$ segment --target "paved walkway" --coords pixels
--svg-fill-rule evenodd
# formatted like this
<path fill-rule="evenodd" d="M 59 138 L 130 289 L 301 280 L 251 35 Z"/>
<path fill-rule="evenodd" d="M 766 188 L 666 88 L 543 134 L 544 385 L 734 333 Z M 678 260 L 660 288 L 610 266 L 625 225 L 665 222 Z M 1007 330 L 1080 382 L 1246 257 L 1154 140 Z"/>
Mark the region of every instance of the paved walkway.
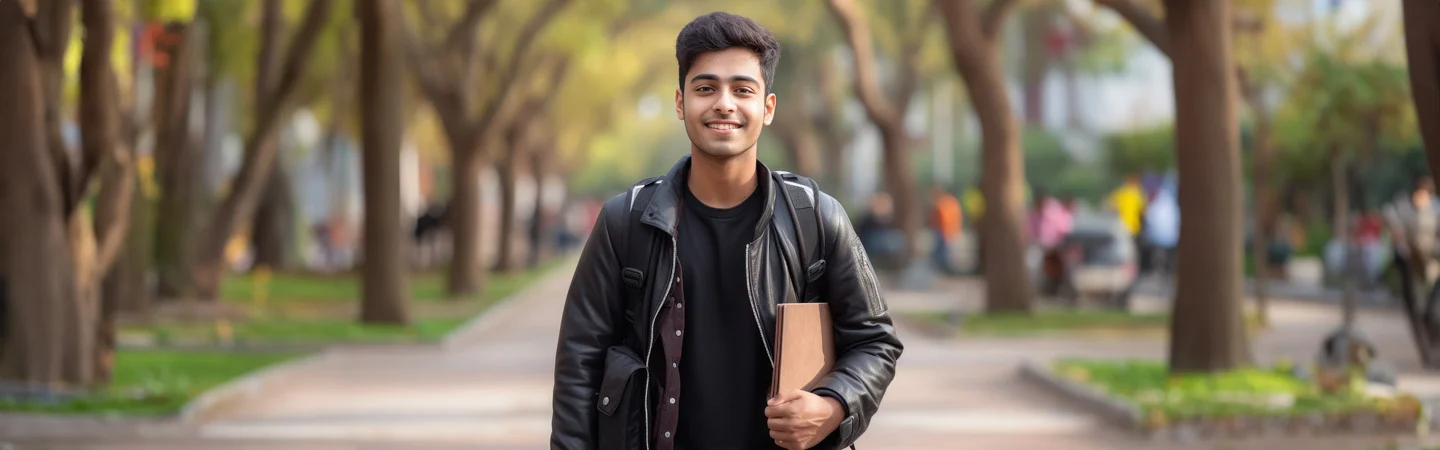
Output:
<path fill-rule="evenodd" d="M 188 449 L 444 449 L 473 448 L 500 449 L 543 448 L 548 445 L 551 372 L 558 320 L 572 270 L 564 267 L 485 316 L 476 327 L 455 337 L 448 346 L 335 350 L 297 367 L 283 386 L 225 409 L 220 415 L 188 428 L 166 425 L 120 437 L 96 435 L 32 436 L 18 443 L 65 442 L 65 447 L 34 446 L 25 448 Z M 1382 438 L 1290 438 L 1184 445 L 1154 443 L 1128 435 L 1015 377 L 1016 366 L 1025 360 L 1044 361 L 1058 356 L 1161 357 L 1164 352 L 1164 336 L 1077 340 L 1052 338 L 950 340 L 935 338 L 903 326 L 900 331 L 907 348 L 881 411 L 857 446 L 866 449 L 1004 448 L 1009 449 L 1119 449 L 1142 448 L 1249 449 L 1297 448 L 1369 450 L 1389 441 Z M 1255 339 L 1256 355 L 1265 360 L 1286 355 L 1297 361 L 1309 360 L 1320 337 L 1332 328 L 1340 313 L 1333 306 L 1281 301 L 1273 305 L 1274 327 Z M 1400 317 L 1386 312 L 1363 311 L 1360 322 L 1403 373 L 1402 384 L 1413 387 L 1440 385 L 1440 376 L 1422 374 Z M 897 311 L 947 308 L 976 303 L 978 287 L 972 279 L 947 280 L 924 292 L 889 292 L 892 309 Z"/>

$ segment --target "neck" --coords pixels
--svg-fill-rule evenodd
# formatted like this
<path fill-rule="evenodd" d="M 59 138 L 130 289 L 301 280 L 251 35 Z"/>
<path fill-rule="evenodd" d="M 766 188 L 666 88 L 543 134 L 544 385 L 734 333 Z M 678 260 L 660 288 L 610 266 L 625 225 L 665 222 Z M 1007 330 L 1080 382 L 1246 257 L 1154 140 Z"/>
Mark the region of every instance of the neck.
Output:
<path fill-rule="evenodd" d="M 727 209 L 738 205 L 751 195 L 758 185 L 757 172 L 757 161 L 754 150 L 729 158 L 716 158 L 692 148 L 691 165 L 687 179 L 687 185 L 694 196 L 707 206 L 718 209 Z"/>

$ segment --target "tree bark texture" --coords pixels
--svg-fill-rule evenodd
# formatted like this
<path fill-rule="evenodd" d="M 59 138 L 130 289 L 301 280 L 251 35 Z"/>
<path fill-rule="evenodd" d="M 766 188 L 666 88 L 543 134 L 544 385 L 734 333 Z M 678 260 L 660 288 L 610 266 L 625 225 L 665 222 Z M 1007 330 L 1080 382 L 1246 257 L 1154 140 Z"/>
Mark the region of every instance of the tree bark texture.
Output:
<path fill-rule="evenodd" d="M 401 212 L 400 183 L 400 147 L 402 135 L 403 82 L 397 37 L 398 4 L 382 0 L 362 0 L 357 5 L 361 26 L 361 79 L 359 95 L 362 103 L 362 132 L 365 209 L 362 307 L 360 320 L 365 323 L 408 323 L 410 319 L 406 307 L 408 297 L 406 235 Z"/>
<path fill-rule="evenodd" d="M 1228 0 L 1167 0 L 1165 22 L 1168 30 L 1176 103 L 1175 140 L 1180 181 L 1178 201 L 1182 211 L 1175 298 L 1170 345 L 1170 367 L 1173 372 L 1215 372 L 1239 368 L 1252 360 L 1243 318 L 1242 273 L 1241 171 L 1235 101 L 1237 96 L 1232 53 L 1231 9 Z"/>

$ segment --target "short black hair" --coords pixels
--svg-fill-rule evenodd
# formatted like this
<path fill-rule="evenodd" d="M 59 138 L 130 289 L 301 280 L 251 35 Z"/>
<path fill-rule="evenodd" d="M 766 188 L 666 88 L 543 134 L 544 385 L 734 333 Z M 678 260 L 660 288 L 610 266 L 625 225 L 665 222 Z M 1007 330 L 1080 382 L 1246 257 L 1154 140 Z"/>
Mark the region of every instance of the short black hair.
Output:
<path fill-rule="evenodd" d="M 773 78 L 781 53 L 781 48 L 778 40 L 772 32 L 750 19 L 742 16 L 723 12 L 713 12 L 694 19 L 681 30 L 676 41 L 676 58 L 679 65 L 679 84 L 682 89 L 685 84 L 685 77 L 698 55 L 709 52 L 720 51 L 733 47 L 742 47 L 754 52 L 759 58 L 766 93 L 773 92 Z"/>

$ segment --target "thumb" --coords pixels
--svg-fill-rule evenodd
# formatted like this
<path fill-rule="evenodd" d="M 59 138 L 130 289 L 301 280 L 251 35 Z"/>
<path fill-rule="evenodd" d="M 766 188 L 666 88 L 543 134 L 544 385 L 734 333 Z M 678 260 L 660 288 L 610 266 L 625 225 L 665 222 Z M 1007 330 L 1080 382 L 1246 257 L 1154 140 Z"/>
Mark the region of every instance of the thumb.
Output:
<path fill-rule="evenodd" d="M 781 393 L 769 400 L 768 406 L 776 406 L 791 402 L 801 397 L 801 390 L 789 390 Z"/>

